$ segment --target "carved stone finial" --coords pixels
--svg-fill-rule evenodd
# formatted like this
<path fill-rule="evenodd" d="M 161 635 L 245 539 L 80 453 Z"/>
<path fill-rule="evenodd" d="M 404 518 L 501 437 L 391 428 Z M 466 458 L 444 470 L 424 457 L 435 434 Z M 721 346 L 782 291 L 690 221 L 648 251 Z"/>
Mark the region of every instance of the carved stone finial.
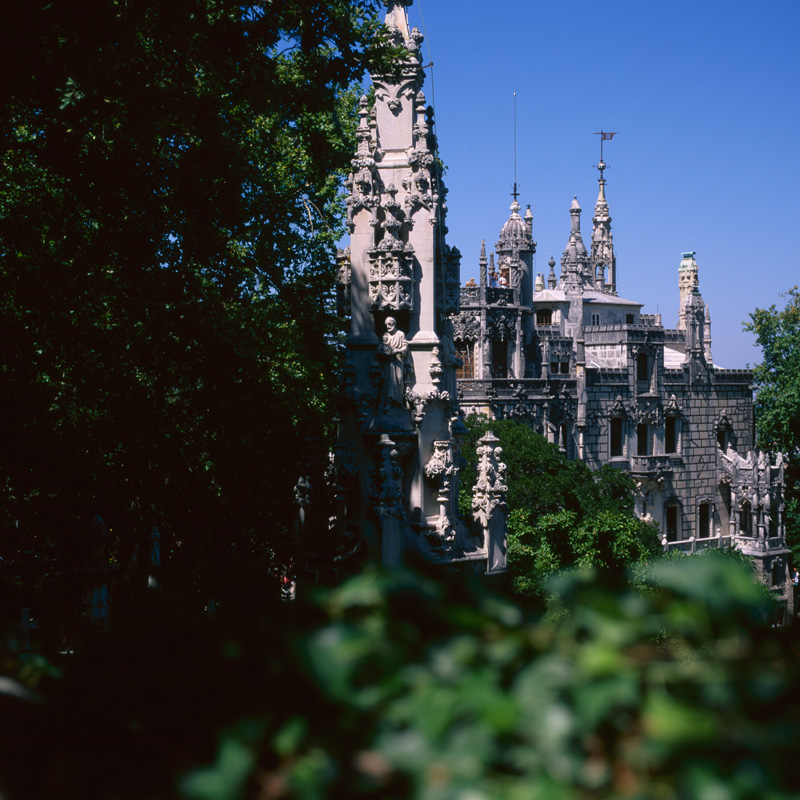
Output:
<path fill-rule="evenodd" d="M 503 450 L 499 445 L 499 441 L 490 430 L 479 440 L 476 452 L 478 457 L 477 478 L 473 493 L 472 507 L 474 517 L 483 527 L 487 527 L 490 519 L 496 509 L 505 509 L 507 488 L 504 482 L 505 478 L 506 466 L 500 459 Z"/>

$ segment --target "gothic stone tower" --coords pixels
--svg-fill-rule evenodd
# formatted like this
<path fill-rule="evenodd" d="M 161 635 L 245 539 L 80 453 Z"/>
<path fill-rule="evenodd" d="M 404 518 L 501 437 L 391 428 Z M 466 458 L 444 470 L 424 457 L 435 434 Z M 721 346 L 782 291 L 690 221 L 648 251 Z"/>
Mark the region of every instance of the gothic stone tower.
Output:
<path fill-rule="evenodd" d="M 376 106 L 370 111 L 366 98 L 361 98 L 356 152 L 349 178 L 348 221 L 351 234 L 349 247 L 339 255 L 339 290 L 350 321 L 340 395 L 340 430 L 335 456 L 339 525 L 363 538 L 372 557 L 393 565 L 414 557 L 440 562 L 475 561 L 491 572 L 505 567 L 505 516 L 501 465 L 497 462 L 493 440 L 485 442 L 474 505 L 475 523 L 469 527 L 457 518 L 460 419 L 456 387 L 456 360 L 449 315 L 459 309 L 460 253 L 445 243 L 445 190 L 436 156 L 433 115 L 421 90 L 424 80 L 420 54 L 421 35 L 418 29 L 409 30 L 406 8 L 412 0 L 384 0 L 389 37 L 408 51 L 396 70 L 373 76 Z"/>

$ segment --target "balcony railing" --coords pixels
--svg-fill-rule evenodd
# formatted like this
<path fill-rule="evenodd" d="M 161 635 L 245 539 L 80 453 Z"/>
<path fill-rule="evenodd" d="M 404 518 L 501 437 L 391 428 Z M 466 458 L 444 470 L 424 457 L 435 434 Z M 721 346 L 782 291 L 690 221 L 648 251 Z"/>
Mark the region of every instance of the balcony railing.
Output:
<path fill-rule="evenodd" d="M 669 456 L 665 455 L 656 455 L 642 456 L 638 455 L 630 457 L 630 470 L 632 474 L 645 476 L 660 473 L 672 472 L 672 464 Z"/>

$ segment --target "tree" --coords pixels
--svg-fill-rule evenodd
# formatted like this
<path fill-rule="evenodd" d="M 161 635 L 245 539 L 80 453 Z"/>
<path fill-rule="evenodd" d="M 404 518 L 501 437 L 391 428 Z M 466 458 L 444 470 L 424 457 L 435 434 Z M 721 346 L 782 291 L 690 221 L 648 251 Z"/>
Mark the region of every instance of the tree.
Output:
<path fill-rule="evenodd" d="M 631 564 L 650 558 L 661 552 L 655 527 L 636 518 L 633 512 L 635 487 L 630 476 L 607 465 L 593 473 L 583 462 L 570 460 L 554 445 L 525 425 L 507 420 L 498 421 L 472 416 L 467 419 L 468 434 L 462 447 L 468 466 L 462 470 L 462 493 L 474 482 L 475 448 L 477 440 L 489 429 L 499 438 L 502 448 L 502 459 L 507 465 L 509 520 L 509 565 L 515 590 L 522 595 L 541 596 L 548 576 L 572 566 L 598 567 L 605 573 L 621 576 Z M 463 494 L 462 507 L 466 510 L 467 496 Z"/>
<path fill-rule="evenodd" d="M 783 296 L 786 300 L 785 308 L 779 310 L 774 304 L 767 309 L 756 309 L 750 316 L 750 321 L 744 325 L 744 329 L 755 334 L 756 342 L 762 351 L 763 360 L 753 368 L 756 395 L 755 404 L 758 443 L 761 448 L 788 454 L 786 470 L 786 508 L 787 540 L 795 555 L 795 560 L 800 560 L 800 290 L 796 286 Z"/>
<path fill-rule="evenodd" d="M 1 522 L 5 533 L 37 538 L 39 549 L 65 555 L 95 513 L 106 519 L 125 550 L 155 523 L 196 558 L 215 565 L 223 552 L 278 562 L 285 559 L 291 500 L 306 437 L 326 435 L 334 360 L 331 297 L 335 245 L 342 232 L 341 177 L 353 150 L 352 123 L 359 79 L 380 54 L 376 41 L 378 0 L 261 0 L 243 5 L 232 0 L 89 0 L 80 6 L 57 0 L 49 3 L 20 3 L 7 10 L 0 39 L 0 62 L 4 77 L 0 111 L 0 354 Z"/>

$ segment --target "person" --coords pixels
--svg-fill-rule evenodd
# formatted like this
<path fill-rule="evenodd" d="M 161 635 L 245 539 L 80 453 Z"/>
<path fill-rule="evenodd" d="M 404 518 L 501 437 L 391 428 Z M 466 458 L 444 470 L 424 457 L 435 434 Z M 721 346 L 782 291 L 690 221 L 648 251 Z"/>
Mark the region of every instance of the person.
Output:
<path fill-rule="evenodd" d="M 793 570 L 792 578 L 792 582 L 795 587 L 800 587 L 800 573 L 796 566 Z"/>
<path fill-rule="evenodd" d="M 378 351 L 383 360 L 383 385 L 381 395 L 381 399 L 384 405 L 403 407 L 405 403 L 405 395 L 404 374 L 408 349 L 408 345 L 403 331 L 398 329 L 395 317 L 388 316 L 385 321 L 386 331 L 383 335 Z"/>
<path fill-rule="evenodd" d="M 466 286 L 470 288 L 478 286 L 477 285 L 475 281 L 472 277 L 467 281 Z"/>

